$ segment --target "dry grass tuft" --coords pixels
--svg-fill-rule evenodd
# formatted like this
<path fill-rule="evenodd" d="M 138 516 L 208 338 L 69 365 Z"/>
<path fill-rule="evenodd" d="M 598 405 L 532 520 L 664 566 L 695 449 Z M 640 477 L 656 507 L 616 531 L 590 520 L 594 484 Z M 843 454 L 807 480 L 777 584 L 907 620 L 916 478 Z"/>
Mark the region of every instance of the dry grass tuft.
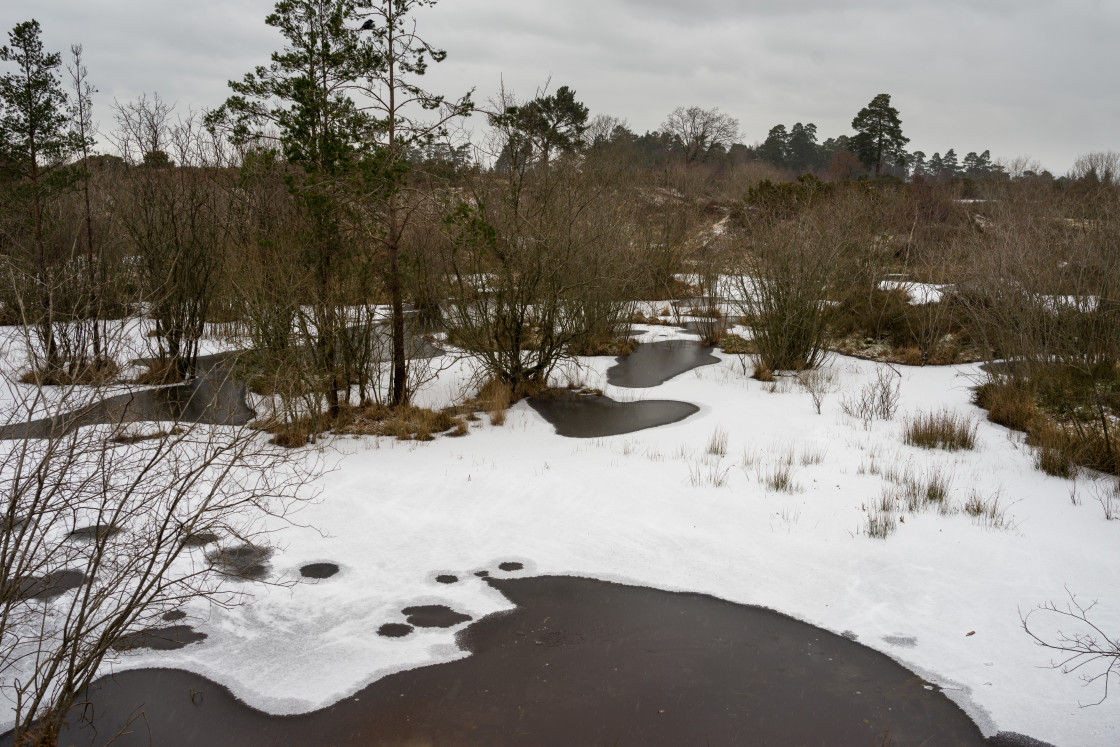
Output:
<path fill-rule="evenodd" d="M 755 365 L 752 378 L 762 382 L 770 383 L 775 381 L 775 377 L 772 371 L 762 363 L 758 361 Z"/>
<path fill-rule="evenodd" d="M 963 509 L 977 524 L 983 527 L 993 529 L 1007 529 L 1013 526 L 1006 514 L 1006 508 L 1000 505 L 1000 495 L 998 491 L 989 498 L 985 499 L 979 492 L 973 490 L 964 505 Z"/>
<path fill-rule="evenodd" d="M 728 334 L 723 336 L 720 342 L 722 352 L 729 354 L 740 355 L 748 355 L 757 353 L 757 348 L 752 341 L 748 340 L 737 334 Z"/>
<path fill-rule="evenodd" d="M 119 374 L 119 368 L 115 361 L 106 358 L 92 363 L 70 366 L 63 370 L 52 370 L 48 371 L 33 369 L 26 372 L 18 378 L 21 383 L 38 386 L 92 386 L 109 384 L 116 379 Z"/>
<path fill-rule="evenodd" d="M 727 432 L 718 426 L 713 432 L 709 440 L 707 449 L 707 453 L 715 456 L 724 457 L 727 453 L 729 437 Z"/>
<path fill-rule="evenodd" d="M 906 420 L 904 434 L 904 442 L 908 445 L 929 449 L 941 449 L 949 451 L 970 450 L 976 448 L 977 423 L 964 415 L 954 413 L 948 410 L 937 412 L 919 413 Z"/>
<path fill-rule="evenodd" d="M 173 427 L 170 431 L 161 429 L 157 431 L 147 432 L 136 430 L 124 430 L 110 439 L 111 442 L 115 443 L 128 445 L 150 440 L 158 440 L 174 436 L 182 435 L 185 432 L 183 428 L 177 427 Z"/>

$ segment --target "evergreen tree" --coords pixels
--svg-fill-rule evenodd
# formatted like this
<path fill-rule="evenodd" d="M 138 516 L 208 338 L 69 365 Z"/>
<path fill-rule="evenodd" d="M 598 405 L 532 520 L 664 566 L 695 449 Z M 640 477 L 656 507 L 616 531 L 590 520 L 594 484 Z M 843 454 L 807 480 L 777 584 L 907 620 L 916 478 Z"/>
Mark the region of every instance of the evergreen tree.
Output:
<path fill-rule="evenodd" d="M 949 149 L 942 158 L 941 177 L 944 180 L 950 180 L 960 176 L 960 169 L 957 156 L 954 149 Z"/>
<path fill-rule="evenodd" d="M 857 131 L 857 135 L 851 139 L 853 149 L 867 167 L 874 170 L 876 177 L 881 174 L 884 166 L 904 164 L 904 147 L 910 140 L 903 135 L 898 111 L 890 105 L 890 95 L 885 93 L 875 96 L 868 106 L 862 109 L 852 121 L 852 127 Z"/>
<path fill-rule="evenodd" d="M 74 188 L 76 174 L 67 164 L 89 143 L 83 134 L 70 128 L 69 102 L 60 78 L 61 55 L 44 51 L 40 37 L 41 28 L 36 19 L 16 24 L 8 36 L 8 44 L 0 48 L 0 61 L 14 64 L 16 70 L 0 76 L 0 169 L 11 187 L 11 194 L 19 210 L 25 215 L 34 252 L 35 280 L 38 291 L 41 317 L 36 327 L 42 349 L 44 370 L 54 371 L 61 366 L 54 330 L 55 323 L 47 245 L 48 205 L 53 198 Z"/>
<path fill-rule="evenodd" d="M 912 153 L 908 158 L 908 168 L 910 169 L 911 177 L 924 177 L 928 176 L 928 166 L 926 160 L 926 156 L 923 151 L 917 150 Z"/>
<path fill-rule="evenodd" d="M 779 168 L 788 167 L 790 135 L 783 124 L 779 124 L 770 129 L 766 139 L 758 149 L 758 154 L 760 158 Z"/>
<path fill-rule="evenodd" d="M 589 109 L 575 98 L 575 93 L 567 86 L 562 86 L 552 95 L 541 95 L 526 104 L 507 107 L 504 113 L 490 117 L 491 125 L 505 125 L 518 136 L 514 145 L 507 143 L 503 150 L 505 152 L 519 144 L 525 157 L 538 157 L 547 166 L 554 152 L 572 152 L 583 146 L 583 137 L 588 128 Z"/>
<path fill-rule="evenodd" d="M 942 157 L 939 152 L 935 152 L 930 158 L 928 163 L 927 170 L 928 175 L 935 179 L 942 179 L 944 167 Z"/>
<path fill-rule="evenodd" d="M 790 130 L 787 148 L 788 156 L 787 160 L 789 167 L 800 173 L 813 170 L 818 166 L 820 153 L 817 141 L 817 128 L 815 124 L 811 123 L 804 125 L 798 121 Z"/>
<path fill-rule="evenodd" d="M 355 104 L 356 81 L 385 64 L 356 32 L 358 7 L 355 0 L 280 0 L 264 22 L 280 31 L 285 41 L 284 49 L 273 53 L 270 66 L 259 66 L 240 80 L 228 82 L 234 94 L 206 119 L 210 127 L 229 126 L 236 141 L 278 151 L 299 170 L 287 176 L 288 186 L 307 215 L 311 235 L 307 237 L 309 273 L 316 289 L 316 302 L 311 305 L 315 331 L 314 359 L 323 372 L 323 392 L 332 417 L 340 408 L 339 392 L 347 386 L 339 370 L 340 338 L 345 321 L 340 311 L 341 299 L 336 298 L 341 257 L 349 250 L 344 221 L 354 197 L 352 187 L 377 122 Z M 165 165 L 160 153 L 151 150 L 144 158 L 145 164 Z"/>
<path fill-rule="evenodd" d="M 359 0 L 358 13 L 367 20 L 362 27 L 372 40 L 361 48 L 375 64 L 366 65 L 362 88 L 370 104 L 367 111 L 376 118 L 379 127 L 374 132 L 375 159 L 369 162 L 380 187 L 373 192 L 371 202 L 383 225 L 377 236 L 387 262 L 386 280 L 391 304 L 392 370 L 390 388 L 392 405 L 406 404 L 409 400 L 401 260 L 404 233 L 415 213 L 414 194 L 405 190 L 409 168 L 407 155 L 410 148 L 447 136 L 447 126 L 453 120 L 467 115 L 474 109 L 469 92 L 455 101 L 420 87 L 418 80 L 426 74 L 430 64 L 443 62 L 447 55 L 421 37 L 417 32 L 415 15 L 418 10 L 436 5 L 438 0 Z M 553 110 L 536 114 L 545 119 L 569 111 L 567 98 L 557 101 Z"/>

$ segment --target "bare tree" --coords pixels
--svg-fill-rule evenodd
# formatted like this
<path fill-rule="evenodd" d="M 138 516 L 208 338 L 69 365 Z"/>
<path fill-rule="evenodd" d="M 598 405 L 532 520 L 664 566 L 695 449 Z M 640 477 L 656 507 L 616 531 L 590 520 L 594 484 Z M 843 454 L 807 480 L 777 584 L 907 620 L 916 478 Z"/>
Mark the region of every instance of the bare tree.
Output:
<path fill-rule="evenodd" d="M 1109 151 L 1095 152 L 1079 156 L 1070 171 L 1070 177 L 1079 180 L 1085 180 L 1111 186 L 1120 186 L 1120 153 Z"/>
<path fill-rule="evenodd" d="M 615 165 L 562 157 L 545 166 L 526 158 L 514 158 L 503 173 L 480 173 L 451 201 L 444 264 L 448 269 L 450 301 L 446 319 L 450 341 L 478 356 L 485 373 L 517 393 L 525 384 L 541 384 L 561 360 L 588 345 L 592 336 L 609 339 L 628 324 L 627 259 L 632 245 L 631 219 Z M 512 118 L 493 118 L 494 129 L 489 145 L 491 153 L 510 152 L 509 144 L 521 136 Z M 511 95 L 503 91 L 492 108 L 503 113 L 517 106 Z"/>
<path fill-rule="evenodd" d="M 215 182 L 232 178 L 223 168 L 221 143 L 192 116 L 172 120 L 172 108 L 156 95 L 117 105 L 117 147 L 129 163 L 117 204 L 117 215 L 135 253 L 144 301 L 156 323 L 156 353 L 161 365 L 153 381 L 177 381 L 193 376 L 200 342 L 228 247 L 230 229 L 228 191 L 220 188 Z"/>
<path fill-rule="evenodd" d="M 705 160 L 715 150 L 728 148 L 739 138 L 739 121 L 732 116 L 719 112 L 718 108 L 706 109 L 695 106 L 687 108 L 679 107 L 673 111 L 662 125 L 662 130 L 678 139 L 683 147 L 686 162 L 691 163 Z"/>

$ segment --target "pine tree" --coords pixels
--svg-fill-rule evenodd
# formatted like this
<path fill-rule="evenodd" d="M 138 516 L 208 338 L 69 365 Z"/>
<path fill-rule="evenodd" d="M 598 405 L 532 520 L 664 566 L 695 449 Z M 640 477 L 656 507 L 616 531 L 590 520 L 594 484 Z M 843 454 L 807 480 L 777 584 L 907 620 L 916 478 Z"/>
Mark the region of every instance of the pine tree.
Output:
<path fill-rule="evenodd" d="M 791 128 L 787 148 L 789 166 L 800 173 L 815 169 L 819 163 L 819 147 L 817 141 L 817 126 L 812 123 L 805 125 L 799 122 Z"/>
<path fill-rule="evenodd" d="M 960 175 L 960 169 L 957 156 L 954 149 L 949 149 L 942 158 L 941 178 L 944 180 L 950 180 Z"/>
<path fill-rule="evenodd" d="M 409 172 L 408 151 L 417 145 L 429 143 L 447 134 L 446 128 L 452 120 L 468 115 L 473 109 L 470 92 L 454 101 L 421 88 L 417 80 L 425 75 L 430 64 L 445 61 L 446 52 L 433 46 L 417 34 L 415 11 L 436 5 L 437 0 L 362 0 L 358 14 L 367 19 L 363 27 L 372 39 L 363 49 L 379 64 L 370 66 L 364 75 L 363 90 L 371 104 L 367 111 L 376 118 L 374 174 L 382 183 L 372 202 L 384 226 L 379 240 L 388 264 L 386 278 L 391 306 L 392 372 L 390 387 L 391 405 L 407 404 L 408 399 L 401 255 L 404 233 L 414 213 L 404 189 Z M 554 112 L 538 112 L 541 117 L 551 116 Z M 556 102 L 561 109 L 565 102 Z"/>
<path fill-rule="evenodd" d="M 16 202 L 26 213 L 35 255 L 36 277 L 41 316 L 36 326 L 44 358 L 43 369 L 55 372 L 61 365 L 54 330 L 55 323 L 46 238 L 46 213 L 50 199 L 75 187 L 75 174 L 67 165 L 87 143 L 81 134 L 70 129 L 69 102 L 60 78 L 61 55 L 44 51 L 39 23 L 34 19 L 16 25 L 8 35 L 8 44 L 0 48 L 0 61 L 15 64 L 16 70 L 0 77 L 0 167 L 11 184 Z"/>
<path fill-rule="evenodd" d="M 315 307 L 315 359 L 328 375 L 324 377 L 324 393 L 332 416 L 340 410 L 339 390 L 345 386 L 338 373 L 339 331 L 344 322 L 333 300 L 338 261 L 346 245 L 341 217 L 353 196 L 349 189 L 377 121 L 359 109 L 354 98 L 357 80 L 372 73 L 382 62 L 358 35 L 357 3 L 353 0 L 280 0 L 265 22 L 280 31 L 286 41 L 283 50 L 273 53 L 270 66 L 259 66 L 240 81 L 229 81 L 234 94 L 206 119 L 209 125 L 230 127 L 235 140 L 278 149 L 300 171 L 288 177 L 288 187 L 301 204 L 312 226 L 308 256 L 312 278 L 321 296 Z M 157 163 L 159 157 L 150 151 L 144 158 Z"/>
<path fill-rule="evenodd" d="M 875 96 L 868 106 L 861 110 L 852 121 L 852 126 L 858 133 L 852 140 L 853 149 L 867 167 L 873 169 L 876 176 L 881 175 L 884 165 L 903 165 L 905 156 L 904 147 L 910 141 L 902 133 L 898 110 L 890 105 L 890 95 L 885 93 Z"/>
<path fill-rule="evenodd" d="M 784 125 L 779 124 L 770 129 L 766 139 L 759 148 L 758 153 L 760 158 L 779 168 L 787 167 L 789 159 L 789 146 L 790 136 Z"/>
<path fill-rule="evenodd" d="M 924 177 L 928 176 L 928 166 L 926 160 L 926 154 L 922 151 L 918 150 L 909 155 L 908 162 L 908 166 L 911 173 L 911 177 Z"/>
<path fill-rule="evenodd" d="M 935 179 L 941 179 L 943 176 L 943 171 L 944 167 L 942 158 L 939 152 L 935 152 L 930 158 L 928 162 L 927 171 L 928 175 Z"/>

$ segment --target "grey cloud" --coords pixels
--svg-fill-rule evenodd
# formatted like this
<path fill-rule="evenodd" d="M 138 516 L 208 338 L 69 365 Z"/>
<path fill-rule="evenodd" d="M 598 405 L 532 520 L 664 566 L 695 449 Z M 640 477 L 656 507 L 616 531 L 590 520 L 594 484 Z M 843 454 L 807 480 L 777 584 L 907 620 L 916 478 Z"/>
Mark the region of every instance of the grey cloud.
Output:
<path fill-rule="evenodd" d="M 1046 0 L 945 0 L 936 4 L 917 0 L 793 1 L 679 0 L 446 0 L 420 14 L 420 31 L 450 54 L 447 62 L 432 69 L 429 84 L 453 94 L 476 86 L 480 100 L 494 92 L 503 78 L 511 89 L 528 96 L 551 76 L 554 86 L 570 85 L 593 110 L 626 118 L 636 130 L 655 129 L 677 105 L 717 106 L 739 118 L 747 141 L 760 140 L 772 124 L 814 120 L 825 137 L 849 132 L 852 115 L 878 92 L 891 92 L 913 146 L 927 151 L 991 149 L 996 156 L 1032 155 L 1057 172 L 1065 171 L 1079 152 L 1120 148 L 1116 125 L 1120 120 L 1113 47 L 1120 31 L 1120 3 L 1079 0 L 1057 4 Z M 111 100 L 156 90 L 182 108 L 218 105 L 227 96 L 226 82 L 265 62 L 280 38 L 262 22 L 271 0 L 171 2 L 147 0 L 53 1 L 16 0 L 2 11 L 5 28 L 33 15 L 41 21 L 49 48 L 65 50 L 73 40 L 84 43 L 91 76 L 100 88 L 98 119 L 107 124 Z"/>

